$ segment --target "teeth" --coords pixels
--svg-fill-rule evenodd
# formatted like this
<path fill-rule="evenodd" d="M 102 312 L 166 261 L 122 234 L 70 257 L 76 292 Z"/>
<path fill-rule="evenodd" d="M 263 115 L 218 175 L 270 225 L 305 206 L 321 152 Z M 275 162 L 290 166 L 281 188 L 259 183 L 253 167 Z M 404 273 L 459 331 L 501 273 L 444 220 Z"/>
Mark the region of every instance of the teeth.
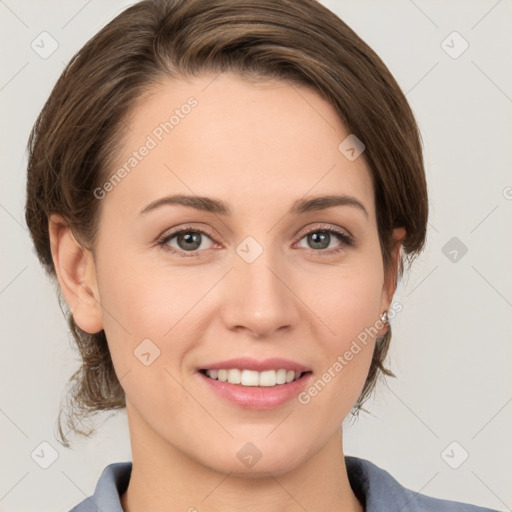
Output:
<path fill-rule="evenodd" d="M 243 370 L 241 374 L 241 381 L 240 383 L 244 386 L 258 386 L 259 384 L 259 373 L 255 371 L 245 370 Z"/>
<path fill-rule="evenodd" d="M 243 386 L 252 386 L 271 387 L 288 383 L 298 379 L 302 373 L 284 369 L 274 370 L 270 370 L 259 372 L 250 370 L 230 369 L 221 369 L 217 370 L 206 370 L 206 375 L 211 378 L 223 382 L 227 382 L 231 384 L 239 384 Z"/>
<path fill-rule="evenodd" d="M 281 369 L 276 372 L 276 383 L 278 384 L 282 384 L 286 383 L 287 370 Z"/>
<path fill-rule="evenodd" d="M 236 369 L 231 369 L 227 371 L 227 380 L 229 383 L 236 384 L 240 384 L 241 382 L 242 377 L 242 373 L 240 370 Z"/>
<path fill-rule="evenodd" d="M 259 374 L 259 386 L 271 387 L 276 385 L 277 378 L 276 375 L 276 371 L 272 370 L 268 370 L 270 371 L 264 371 Z"/>

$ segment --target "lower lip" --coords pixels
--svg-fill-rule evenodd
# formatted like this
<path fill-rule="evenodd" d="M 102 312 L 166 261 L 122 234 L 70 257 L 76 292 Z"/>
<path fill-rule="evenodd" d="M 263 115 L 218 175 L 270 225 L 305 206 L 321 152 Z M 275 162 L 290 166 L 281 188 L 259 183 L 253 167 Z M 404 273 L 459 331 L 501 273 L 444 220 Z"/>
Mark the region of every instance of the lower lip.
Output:
<path fill-rule="evenodd" d="M 297 380 L 292 382 L 271 387 L 243 386 L 219 381 L 208 377 L 200 372 L 197 372 L 199 376 L 215 393 L 242 408 L 251 409 L 267 410 L 276 408 L 288 402 L 296 397 L 306 386 L 312 377 L 312 373 L 307 373 Z"/>

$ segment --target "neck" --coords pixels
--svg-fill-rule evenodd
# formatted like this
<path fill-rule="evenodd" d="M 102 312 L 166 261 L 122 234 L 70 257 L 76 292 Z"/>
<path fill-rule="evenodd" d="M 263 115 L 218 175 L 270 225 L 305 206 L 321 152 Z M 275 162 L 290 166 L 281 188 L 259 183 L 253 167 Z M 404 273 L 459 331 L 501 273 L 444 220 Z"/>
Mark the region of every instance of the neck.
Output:
<path fill-rule="evenodd" d="M 135 426 L 130 421 L 130 436 L 132 440 L 132 471 L 127 491 L 120 497 L 124 512 L 134 512 L 140 510 L 147 512 L 158 512 L 174 510 L 182 510 L 192 512 L 234 512 L 242 509 L 249 512 L 313 512 L 327 510 L 343 512 L 363 512 L 363 507 L 351 489 L 344 460 L 341 427 L 319 452 L 293 469 L 277 476 L 267 472 L 265 476 L 252 477 L 220 472 L 193 459 L 163 440 L 151 429 L 139 423 Z"/>

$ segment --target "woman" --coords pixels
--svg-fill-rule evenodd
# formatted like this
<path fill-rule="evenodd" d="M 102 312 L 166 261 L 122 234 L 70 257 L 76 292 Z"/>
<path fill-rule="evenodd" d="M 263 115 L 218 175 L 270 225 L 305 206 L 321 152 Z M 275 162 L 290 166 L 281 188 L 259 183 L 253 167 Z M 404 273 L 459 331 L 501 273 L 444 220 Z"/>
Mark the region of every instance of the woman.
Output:
<path fill-rule="evenodd" d="M 367 510 L 490 510 L 413 493 L 369 460 L 344 456 L 341 424 L 350 412 L 356 415 L 374 388 L 379 374 L 393 375 L 383 365 L 391 337 L 389 320 L 402 306 L 392 300 L 406 258 L 411 262 L 425 244 L 428 203 L 419 131 L 402 91 L 377 55 L 333 13 L 313 0 L 145 0 L 125 10 L 86 44 L 61 75 L 30 136 L 26 218 L 41 262 L 58 283 L 69 309 L 69 323 L 84 361 L 74 378 L 73 404 L 88 412 L 126 407 L 134 461 L 108 465 L 99 480 L 94 496 L 78 504 L 73 511 L 250 510 Z M 78 432 L 71 414 L 68 424 Z"/>

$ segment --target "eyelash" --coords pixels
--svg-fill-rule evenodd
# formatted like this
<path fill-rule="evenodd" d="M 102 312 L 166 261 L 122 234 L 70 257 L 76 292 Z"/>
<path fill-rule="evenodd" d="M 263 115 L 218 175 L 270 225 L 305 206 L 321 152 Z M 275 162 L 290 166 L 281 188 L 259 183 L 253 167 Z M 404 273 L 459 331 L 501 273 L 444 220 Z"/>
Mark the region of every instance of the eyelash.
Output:
<path fill-rule="evenodd" d="M 355 246 L 355 242 L 351 236 L 340 230 L 335 229 L 330 226 L 319 226 L 302 234 L 299 241 L 311 233 L 324 233 L 336 235 L 340 240 L 342 242 L 340 247 L 328 250 L 305 249 L 323 256 L 337 254 L 346 248 Z M 208 237 L 213 241 L 213 237 L 207 232 L 201 229 L 188 226 L 165 235 L 158 240 L 157 245 L 163 249 L 184 258 L 195 257 L 202 251 L 192 251 L 188 254 L 184 251 L 171 248 L 168 244 L 168 242 L 178 235 L 185 232 L 190 232 L 199 233 Z"/>

